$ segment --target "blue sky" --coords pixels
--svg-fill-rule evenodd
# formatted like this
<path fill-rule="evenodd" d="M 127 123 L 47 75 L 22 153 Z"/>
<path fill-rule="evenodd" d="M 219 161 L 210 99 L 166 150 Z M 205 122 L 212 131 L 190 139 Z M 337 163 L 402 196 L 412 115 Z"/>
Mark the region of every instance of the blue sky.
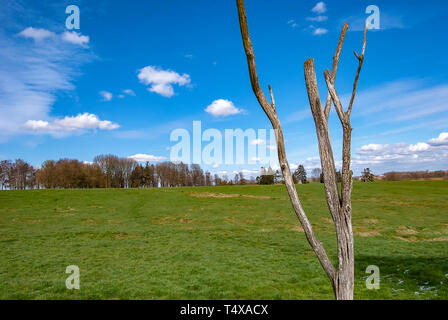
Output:
<path fill-rule="evenodd" d="M 110 153 L 125 157 L 141 154 L 140 158 L 158 161 L 170 158 L 170 132 L 178 127 L 191 131 L 193 120 L 201 121 L 203 129 L 269 129 L 270 125 L 252 93 L 240 35 L 235 1 L 114 1 L 20 1 L 0 0 L 0 136 L 0 159 L 22 158 L 37 166 L 47 159 L 72 158 L 90 162 L 97 154 Z M 331 67 L 332 59 L 343 23 L 348 20 L 351 28 L 346 37 L 335 87 L 345 102 L 350 95 L 357 66 L 352 50 L 360 51 L 362 44 L 362 25 L 367 17 L 366 6 L 376 4 L 381 11 L 381 30 L 368 32 L 366 55 L 352 115 L 353 137 L 353 167 L 356 175 L 366 166 L 379 173 L 395 170 L 427 170 L 448 169 L 448 46 L 444 21 L 448 13 L 447 1 L 325 1 L 317 7 L 318 1 L 278 1 L 246 0 L 246 11 L 262 88 L 273 85 L 277 109 L 284 131 L 289 162 L 293 164 L 304 163 L 308 170 L 319 165 L 316 135 L 307 97 L 303 73 L 303 62 L 310 57 L 314 57 L 322 101 L 326 98 L 323 70 Z M 330 123 L 336 161 L 341 157 L 341 128 L 336 115 L 332 112 Z M 80 8 L 80 30 L 67 30 L 65 8 L 72 3 Z M 256 171 L 259 165 L 222 165 L 205 168 L 213 172 Z"/>

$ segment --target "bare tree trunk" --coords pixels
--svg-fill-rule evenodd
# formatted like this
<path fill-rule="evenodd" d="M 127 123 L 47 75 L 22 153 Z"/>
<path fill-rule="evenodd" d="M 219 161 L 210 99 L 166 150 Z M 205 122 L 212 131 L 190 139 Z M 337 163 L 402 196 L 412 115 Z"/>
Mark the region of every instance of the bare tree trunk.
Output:
<path fill-rule="evenodd" d="M 339 60 L 348 25 L 344 25 L 333 61 L 332 74 L 326 69 L 324 73 L 328 89 L 328 95 L 324 110 L 320 99 L 313 59 L 308 59 L 304 64 L 306 86 L 317 133 L 327 204 L 335 225 L 338 245 L 338 268 L 336 269 L 329 259 L 321 242 L 317 240 L 312 227 L 302 206 L 295 187 L 286 154 L 282 129 L 276 110 L 273 92 L 270 85 L 271 104 L 269 103 L 259 85 L 254 53 L 248 30 L 244 4 L 244 0 L 237 0 L 239 19 L 242 38 L 247 59 L 252 89 L 262 108 L 268 117 L 276 133 L 276 138 L 279 161 L 290 200 L 294 210 L 305 232 L 306 238 L 313 249 L 332 284 L 336 299 L 341 300 L 348 300 L 353 299 L 354 283 L 354 242 L 351 217 L 352 213 L 351 203 L 352 181 L 352 173 L 350 169 L 351 135 L 350 116 L 360 72 L 364 58 L 367 26 L 364 35 L 364 43 L 361 57 L 355 54 L 359 61 L 359 66 L 348 111 L 344 112 L 334 86 Z M 343 163 L 341 193 L 339 192 L 335 169 L 335 164 L 328 125 L 328 120 L 331 107 L 332 101 L 343 126 Z"/>

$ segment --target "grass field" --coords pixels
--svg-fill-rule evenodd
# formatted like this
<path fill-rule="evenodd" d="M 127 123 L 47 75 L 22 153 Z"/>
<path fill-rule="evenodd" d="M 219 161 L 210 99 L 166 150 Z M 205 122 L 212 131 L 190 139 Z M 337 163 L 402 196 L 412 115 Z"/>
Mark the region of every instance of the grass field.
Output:
<path fill-rule="evenodd" d="M 308 244 L 290 205 L 284 186 L 247 186 L 136 190 L 52 190 L 0 192 L 0 299 L 333 299 L 331 286 Z M 355 183 L 353 196 L 356 263 L 355 299 L 448 299 L 448 181 L 395 182 Z M 335 261 L 335 235 L 326 204 L 321 183 L 297 186 L 305 208 L 321 240 Z M 365 284 L 367 265 L 378 265 L 381 273 L 381 290 L 367 290 Z M 81 290 L 68 290 L 65 286 L 67 265 L 76 265 L 80 268 Z"/>

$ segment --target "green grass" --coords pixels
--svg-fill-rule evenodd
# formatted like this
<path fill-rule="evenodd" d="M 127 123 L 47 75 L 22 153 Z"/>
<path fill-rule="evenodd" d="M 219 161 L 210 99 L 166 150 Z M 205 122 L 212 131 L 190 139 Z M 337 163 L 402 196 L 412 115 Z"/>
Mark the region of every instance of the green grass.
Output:
<path fill-rule="evenodd" d="M 52 190 L 0 192 L 0 299 L 333 299 L 332 287 L 308 244 L 290 205 L 284 185 L 140 190 Z M 448 299 L 448 181 L 395 182 L 355 183 L 353 197 L 356 262 L 355 299 Z M 335 236 L 321 184 L 298 185 L 298 191 L 319 238 L 335 262 Z M 365 284 L 367 265 L 378 265 L 381 272 L 381 290 L 367 290 Z M 81 278 L 81 290 L 68 290 L 65 286 L 67 265 L 79 265 Z M 241 195 L 226 198 L 214 196 L 208 193 Z"/>

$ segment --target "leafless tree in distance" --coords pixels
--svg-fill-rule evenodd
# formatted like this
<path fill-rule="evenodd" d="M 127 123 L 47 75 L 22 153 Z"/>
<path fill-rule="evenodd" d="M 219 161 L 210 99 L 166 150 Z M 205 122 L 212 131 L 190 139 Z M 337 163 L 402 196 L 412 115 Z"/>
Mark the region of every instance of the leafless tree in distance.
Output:
<path fill-rule="evenodd" d="M 313 59 L 308 59 L 304 65 L 306 86 L 312 113 L 314 118 L 318 140 L 322 171 L 324 175 L 324 181 L 327 204 L 335 225 L 338 248 L 338 264 L 336 268 L 329 258 L 322 244 L 316 237 L 311 224 L 302 206 L 298 196 L 286 155 L 283 133 L 276 109 L 273 91 L 269 84 L 271 102 L 268 101 L 259 84 L 253 48 L 249 35 L 245 11 L 244 0 L 236 0 L 237 4 L 241 33 L 248 64 L 250 79 L 253 91 L 259 103 L 269 119 L 275 131 L 279 162 L 292 206 L 303 228 L 307 239 L 317 256 L 332 285 L 336 299 L 341 300 L 353 300 L 354 286 L 354 240 L 352 228 L 352 208 L 351 204 L 352 182 L 352 173 L 350 169 L 351 153 L 351 129 L 350 118 L 360 73 L 364 59 L 366 43 L 367 24 L 364 33 L 363 46 L 361 56 L 354 52 L 359 64 L 348 109 L 345 113 L 334 85 L 340 56 L 348 27 L 348 23 L 344 24 L 333 60 L 332 71 L 325 70 L 324 75 L 328 90 L 327 100 L 323 109 L 319 94 Z M 335 164 L 329 132 L 328 121 L 332 102 L 335 108 L 343 128 L 343 159 L 341 191 L 338 186 L 335 169 Z"/>

